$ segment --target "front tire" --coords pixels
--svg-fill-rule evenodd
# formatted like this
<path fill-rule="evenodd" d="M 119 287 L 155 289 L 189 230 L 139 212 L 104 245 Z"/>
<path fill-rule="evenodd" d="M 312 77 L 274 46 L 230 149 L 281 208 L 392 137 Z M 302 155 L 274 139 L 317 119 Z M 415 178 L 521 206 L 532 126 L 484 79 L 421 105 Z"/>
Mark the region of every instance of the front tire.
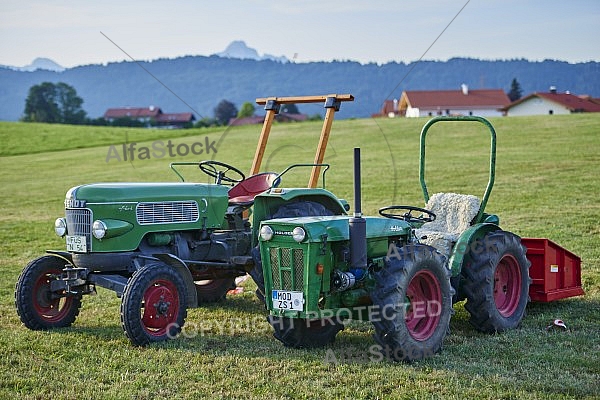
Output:
<path fill-rule="evenodd" d="M 323 347 L 334 342 L 335 337 L 340 330 L 343 330 L 343 326 L 339 321 L 335 321 L 331 319 L 319 319 L 311 320 L 299 318 L 292 318 L 268 316 L 268 321 L 274 329 L 274 337 L 283 343 L 285 347 L 298 348 L 316 348 Z"/>
<path fill-rule="evenodd" d="M 449 329 L 449 323 L 452 313 L 452 300 L 453 292 L 450 282 L 450 271 L 445 267 L 446 259 L 432 247 L 423 245 L 411 245 L 399 250 L 400 257 L 390 258 L 385 267 L 375 275 L 376 287 L 372 295 L 373 305 L 380 314 L 372 320 L 375 330 L 375 340 L 382 347 L 381 352 L 394 361 L 411 361 L 425 358 L 441 350 L 443 341 Z"/>
<path fill-rule="evenodd" d="M 44 256 L 30 262 L 21 273 L 15 286 L 15 305 L 20 319 L 27 328 L 34 330 L 44 330 L 71 326 L 79 313 L 81 305 L 81 295 L 68 295 L 63 291 L 54 293 L 50 291 L 51 282 L 58 279 L 66 265 L 66 261 L 58 257 L 52 256 Z"/>
<path fill-rule="evenodd" d="M 529 297 L 528 293 L 531 280 L 528 273 L 531 263 L 526 257 L 526 250 L 521 244 L 520 237 L 506 231 L 494 231 L 486 235 L 483 240 L 484 251 L 471 255 L 462 270 L 462 289 L 466 297 L 465 309 L 470 313 L 470 323 L 478 330 L 489 333 L 500 332 L 518 327 L 523 319 Z"/>
<path fill-rule="evenodd" d="M 144 346 L 150 343 L 163 341 L 175 338 L 183 327 L 187 313 L 186 302 L 186 291 L 184 281 L 177 271 L 165 264 L 159 263 L 154 263 L 145 266 L 134 273 L 126 286 L 121 303 L 121 323 L 126 335 L 134 345 Z"/>

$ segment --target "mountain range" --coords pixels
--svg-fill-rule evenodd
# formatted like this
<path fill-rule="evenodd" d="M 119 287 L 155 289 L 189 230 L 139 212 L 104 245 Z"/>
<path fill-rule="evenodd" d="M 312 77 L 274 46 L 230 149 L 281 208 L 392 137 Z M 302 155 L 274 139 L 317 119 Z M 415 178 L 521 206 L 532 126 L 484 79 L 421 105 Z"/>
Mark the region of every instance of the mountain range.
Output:
<path fill-rule="evenodd" d="M 0 67 L 0 120 L 17 120 L 22 116 L 29 87 L 44 82 L 64 82 L 74 87 L 84 102 L 83 107 L 91 118 L 101 117 L 108 108 L 129 106 L 136 107 L 158 106 L 165 112 L 193 112 L 197 119 L 214 116 L 213 110 L 221 100 L 228 100 L 240 108 L 244 102 L 253 102 L 257 97 L 347 93 L 354 94 L 356 101 L 344 105 L 339 114 L 339 118 L 366 117 L 379 111 L 385 99 L 399 98 L 403 90 L 437 90 L 460 89 L 462 83 L 472 89 L 495 88 L 509 92 L 512 79 L 517 79 L 524 95 L 534 92 L 547 92 L 553 85 L 561 92 L 566 91 L 600 97 L 600 62 L 570 63 L 555 60 L 531 61 L 523 59 L 490 61 L 466 58 L 454 58 L 447 61 L 424 61 L 407 63 L 363 64 L 351 61 L 295 63 L 283 57 L 261 55 L 240 41 L 231 44 L 223 52 L 209 56 L 190 56 L 141 62 L 119 62 L 102 65 L 87 65 L 62 70 L 56 63 L 44 64 L 50 68 L 17 70 L 11 67 Z M 323 113 L 322 105 L 299 105 L 300 111 L 308 114 Z"/>

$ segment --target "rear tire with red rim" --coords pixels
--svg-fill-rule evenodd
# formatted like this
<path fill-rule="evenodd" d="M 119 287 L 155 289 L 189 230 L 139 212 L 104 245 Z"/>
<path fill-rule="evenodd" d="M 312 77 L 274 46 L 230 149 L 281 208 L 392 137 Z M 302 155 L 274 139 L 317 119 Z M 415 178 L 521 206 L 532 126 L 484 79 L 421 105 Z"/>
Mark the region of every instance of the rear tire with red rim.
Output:
<path fill-rule="evenodd" d="M 483 251 L 468 255 L 462 271 L 462 290 L 467 300 L 465 307 L 470 314 L 470 323 L 478 330 L 489 333 L 500 332 L 518 327 L 524 316 L 527 303 L 529 299 L 529 286 L 531 281 L 528 273 L 531 263 L 526 257 L 526 250 L 521 244 L 520 237 L 506 231 L 494 231 L 486 235 L 483 239 Z"/>
<path fill-rule="evenodd" d="M 452 313 L 452 300 L 453 290 L 450 284 L 450 272 L 446 267 L 446 259 L 432 247 L 423 245 L 412 245 L 398 249 L 398 256 L 391 256 L 385 267 L 375 275 L 377 285 L 372 294 L 373 306 L 372 320 L 375 330 L 375 339 L 381 347 L 382 354 L 395 361 L 412 361 L 431 356 L 440 350 L 449 328 L 449 323 Z"/>
<path fill-rule="evenodd" d="M 183 327 L 187 313 L 186 290 L 184 280 L 177 271 L 165 264 L 159 263 L 154 263 L 145 266 L 139 270 L 130 278 L 123 294 L 121 305 L 121 323 L 126 335 L 134 345 L 143 346 L 153 342 L 158 342 L 175 338 Z"/>
<path fill-rule="evenodd" d="M 27 328 L 34 330 L 41 330 L 71 326 L 79 313 L 81 305 L 81 295 L 67 295 L 64 291 L 50 292 L 51 281 L 58 279 L 66 265 L 67 261 L 59 257 L 53 256 L 44 256 L 30 262 L 22 272 L 18 279 L 15 290 L 15 305 L 20 319 Z"/>

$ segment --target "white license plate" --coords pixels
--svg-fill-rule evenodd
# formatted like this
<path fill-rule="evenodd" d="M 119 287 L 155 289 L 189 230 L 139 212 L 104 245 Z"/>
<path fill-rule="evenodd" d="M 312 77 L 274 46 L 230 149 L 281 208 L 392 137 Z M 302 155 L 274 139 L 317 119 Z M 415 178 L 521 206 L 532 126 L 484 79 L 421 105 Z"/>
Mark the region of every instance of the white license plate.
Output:
<path fill-rule="evenodd" d="M 87 252 L 86 236 L 71 236 L 67 235 L 66 238 L 67 251 L 72 252 Z"/>
<path fill-rule="evenodd" d="M 303 292 L 299 292 L 278 290 L 272 290 L 272 300 L 274 309 L 287 310 L 302 311 L 303 309 L 304 298 L 303 297 Z"/>

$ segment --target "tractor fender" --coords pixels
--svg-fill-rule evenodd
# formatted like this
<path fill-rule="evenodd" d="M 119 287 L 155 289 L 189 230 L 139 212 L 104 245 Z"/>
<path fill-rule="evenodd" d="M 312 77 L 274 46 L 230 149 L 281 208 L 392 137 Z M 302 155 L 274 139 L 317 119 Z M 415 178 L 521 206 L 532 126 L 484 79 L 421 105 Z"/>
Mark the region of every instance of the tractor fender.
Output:
<path fill-rule="evenodd" d="M 482 252 L 486 251 L 486 245 L 482 239 L 487 233 L 502 229 L 498 225 L 491 223 L 480 223 L 470 227 L 461 234 L 458 239 L 451 252 L 448 264 L 453 278 L 460 275 L 466 255 L 470 252 Z"/>
<path fill-rule="evenodd" d="M 197 292 L 195 287 L 193 278 L 189 269 L 183 260 L 172 254 L 166 253 L 159 253 L 157 254 L 153 254 L 153 258 L 154 257 L 168 265 L 172 267 L 180 274 L 184 281 L 186 286 L 186 293 L 187 307 L 194 308 L 198 306 Z"/>
<path fill-rule="evenodd" d="M 347 201 L 338 199 L 333 193 L 325 189 L 319 188 L 275 188 L 258 195 L 255 199 L 255 208 L 262 206 L 265 210 L 269 206 L 277 208 L 281 205 L 293 201 L 313 201 L 323 205 L 337 215 L 344 215 L 347 211 Z"/>
<path fill-rule="evenodd" d="M 73 262 L 71 253 L 63 251 L 53 250 L 46 250 L 46 253 L 53 256 L 60 258 L 64 260 L 73 266 Z"/>

